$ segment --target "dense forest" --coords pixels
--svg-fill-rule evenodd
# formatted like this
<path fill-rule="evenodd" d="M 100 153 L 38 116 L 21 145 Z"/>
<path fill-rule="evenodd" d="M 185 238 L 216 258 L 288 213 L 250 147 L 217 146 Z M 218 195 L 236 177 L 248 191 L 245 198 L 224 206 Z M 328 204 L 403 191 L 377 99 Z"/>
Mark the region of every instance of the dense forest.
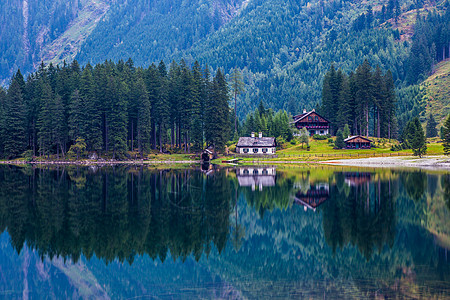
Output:
<path fill-rule="evenodd" d="M 367 60 L 354 71 L 347 75 L 340 69 L 336 71 L 333 65 L 325 76 L 323 83 L 322 96 L 322 102 L 319 111 L 330 121 L 333 135 L 340 129 L 343 130 L 345 125 L 349 125 L 350 130 L 352 134 L 368 135 L 379 137 L 391 138 L 396 131 L 395 108 L 396 97 L 392 74 L 389 70 L 384 74 L 378 65 L 373 71 Z"/>
<path fill-rule="evenodd" d="M 212 3 L 194 0 L 181 2 L 152 0 L 140 1 L 99 1 L 109 8 L 107 13 L 73 54 L 82 65 L 101 63 L 105 58 L 117 61 L 130 56 L 138 67 L 146 68 L 153 62 L 163 61 L 168 65 L 172 59 L 179 61 L 183 58 L 190 67 L 197 59 L 202 66 L 208 63 L 214 73 L 220 67 L 225 74 L 232 74 L 236 69 L 242 72 L 245 89 L 237 98 L 236 111 L 241 122 L 246 119 L 246 115 L 257 108 L 260 102 L 276 111 L 283 109 L 294 115 L 305 108 L 311 109 L 321 102 L 323 78 L 332 65 L 348 74 L 366 60 L 373 66 L 378 66 L 383 70 L 390 70 L 397 90 L 397 111 L 398 131 L 402 130 L 409 119 L 419 115 L 424 108 L 423 91 L 414 85 L 427 76 L 433 69 L 433 64 L 449 57 L 449 2 L 445 0 L 436 1 L 420 0 L 382 0 L 368 3 L 350 0 L 292 0 L 288 1 L 274 0 L 262 1 L 220 0 Z M 42 58 L 41 49 L 75 26 L 73 20 L 82 14 L 91 1 L 85 0 L 65 2 L 58 1 L 54 2 L 29 0 L 25 1 L 28 5 L 28 24 L 23 20 L 24 5 L 8 2 L 0 4 L 2 16 L 7 16 L 1 31 L 0 56 L 1 79 L 4 84 L 19 67 L 26 75 L 37 66 Z M 54 51 L 55 59 L 60 59 L 60 51 Z M 45 12 L 51 12 L 51 18 L 45 18 Z"/>
<path fill-rule="evenodd" d="M 76 60 L 72 64 L 54 68 L 51 64 L 47 69 L 42 64 L 38 72 L 31 74 L 25 81 L 19 70 L 14 77 L 7 91 L 0 90 L 0 152 L 3 157 L 12 158 L 20 155 L 31 156 L 40 155 L 45 157 L 55 153 L 59 157 L 67 153 L 78 156 L 85 151 L 101 153 L 116 158 L 124 157 L 126 151 L 133 151 L 142 158 L 148 150 L 157 148 L 161 151 L 178 151 L 191 152 L 191 146 L 196 150 L 203 149 L 204 142 L 222 150 L 229 138 L 233 115 L 229 108 L 229 94 L 224 75 L 219 68 L 213 78 L 207 67 L 203 68 L 197 63 L 189 68 L 183 60 L 179 64 L 173 61 L 169 68 L 162 62 L 157 66 L 153 64 L 148 69 L 136 68 L 131 59 L 126 62 L 122 61 L 115 63 L 108 61 L 93 67 L 89 64 L 81 69 Z"/>

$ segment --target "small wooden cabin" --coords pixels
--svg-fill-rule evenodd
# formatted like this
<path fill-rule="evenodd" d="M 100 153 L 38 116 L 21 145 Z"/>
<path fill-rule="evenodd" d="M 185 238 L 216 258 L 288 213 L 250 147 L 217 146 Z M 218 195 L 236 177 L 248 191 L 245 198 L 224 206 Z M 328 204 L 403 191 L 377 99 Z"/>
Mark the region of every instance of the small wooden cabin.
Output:
<path fill-rule="evenodd" d="M 358 135 L 356 136 L 348 137 L 348 138 L 344 140 L 344 141 L 346 145 L 346 149 L 370 149 L 372 141 L 371 140 L 360 135 Z"/>

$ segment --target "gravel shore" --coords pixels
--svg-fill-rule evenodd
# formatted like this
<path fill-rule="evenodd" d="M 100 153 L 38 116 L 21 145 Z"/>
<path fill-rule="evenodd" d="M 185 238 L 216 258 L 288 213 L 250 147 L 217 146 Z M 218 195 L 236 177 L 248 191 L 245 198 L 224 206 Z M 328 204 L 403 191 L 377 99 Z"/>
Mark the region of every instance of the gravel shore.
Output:
<path fill-rule="evenodd" d="M 420 158 L 408 156 L 402 157 L 378 157 L 355 159 L 349 159 L 326 161 L 322 161 L 321 164 L 341 165 L 350 166 L 373 167 L 409 167 L 413 168 L 434 169 L 445 169 L 450 170 L 450 157 L 446 156 L 428 156 Z"/>

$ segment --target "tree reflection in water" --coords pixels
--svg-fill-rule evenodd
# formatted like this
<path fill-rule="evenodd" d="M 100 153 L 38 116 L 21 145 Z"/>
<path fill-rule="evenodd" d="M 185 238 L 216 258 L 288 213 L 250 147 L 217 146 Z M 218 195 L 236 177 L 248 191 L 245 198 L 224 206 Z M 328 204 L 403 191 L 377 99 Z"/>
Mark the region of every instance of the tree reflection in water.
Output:
<path fill-rule="evenodd" d="M 220 251 L 225 247 L 229 232 L 229 216 L 231 211 L 230 182 L 223 173 L 216 173 L 212 179 L 192 170 L 146 172 L 138 168 L 113 168 L 101 169 L 96 172 L 83 168 L 72 168 L 51 170 L 45 169 L 21 169 L 11 168 L 0 168 L 0 193 L 1 231 L 8 229 L 14 248 L 20 252 L 26 240 L 28 246 L 38 251 L 42 258 L 60 256 L 77 261 L 82 253 L 88 259 L 95 255 L 109 262 L 115 259 L 132 263 L 135 255 L 145 253 L 154 259 L 159 258 L 164 261 L 169 250 L 174 259 L 180 258 L 183 260 L 191 254 L 198 260 L 204 252 L 207 256 L 213 244 Z"/>
<path fill-rule="evenodd" d="M 439 292 L 448 291 L 448 286 L 441 284 L 449 281 L 450 265 L 447 254 L 450 178 L 448 174 L 438 175 L 422 172 L 341 170 L 322 168 L 297 168 L 290 170 L 278 170 L 266 168 L 247 168 L 249 178 L 243 170 L 211 168 L 202 171 L 193 169 L 171 170 L 152 170 L 134 166 L 128 167 L 82 168 L 74 167 L 60 168 L 0 167 L 0 231 L 8 231 L 13 246 L 19 254 L 25 246 L 37 251 L 42 259 L 59 257 L 76 261 L 83 256 L 90 260 L 95 256 L 108 263 L 113 261 L 133 263 L 138 257 L 141 264 L 147 254 L 153 262 L 166 260 L 168 256 L 182 262 L 192 257 L 243 290 L 248 286 L 256 289 L 248 292 L 257 298 L 273 291 L 273 286 L 261 287 L 265 282 L 276 282 L 281 295 L 286 295 L 302 287 L 314 294 L 317 284 L 337 289 L 339 295 L 345 293 L 347 279 L 355 280 L 359 296 L 384 288 L 384 295 L 398 295 L 393 284 L 406 286 L 412 282 L 435 283 Z M 249 275 L 256 283 L 241 282 L 241 277 Z M 144 268 L 136 262 L 134 271 Z"/>

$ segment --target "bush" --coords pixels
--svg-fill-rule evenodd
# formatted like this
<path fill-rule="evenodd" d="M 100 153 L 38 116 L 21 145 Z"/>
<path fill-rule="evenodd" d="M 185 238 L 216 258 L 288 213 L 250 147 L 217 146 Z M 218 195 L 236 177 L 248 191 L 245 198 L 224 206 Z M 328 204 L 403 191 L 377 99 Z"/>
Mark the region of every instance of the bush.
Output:
<path fill-rule="evenodd" d="M 330 143 L 330 144 L 334 142 L 332 138 L 328 138 L 328 143 Z"/>
<path fill-rule="evenodd" d="M 23 157 L 25 161 L 29 162 L 33 161 L 33 151 L 31 150 L 26 150 L 28 151 L 23 152 L 21 156 Z"/>
<path fill-rule="evenodd" d="M 327 135 L 321 135 L 315 134 L 314 136 L 313 134 L 313 139 L 318 140 L 325 140 L 329 138 L 329 136 Z"/>

